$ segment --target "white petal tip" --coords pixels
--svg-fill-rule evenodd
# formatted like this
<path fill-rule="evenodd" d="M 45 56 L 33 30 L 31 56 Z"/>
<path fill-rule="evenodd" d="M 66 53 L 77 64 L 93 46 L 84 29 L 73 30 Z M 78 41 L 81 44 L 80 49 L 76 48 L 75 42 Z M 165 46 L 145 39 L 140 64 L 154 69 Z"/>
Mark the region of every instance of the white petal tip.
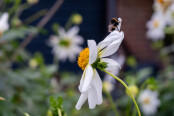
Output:
<path fill-rule="evenodd" d="M 98 102 L 97 105 L 100 105 L 104 102 L 102 101 L 100 102 Z"/>
<path fill-rule="evenodd" d="M 91 109 L 95 109 L 96 106 L 91 106 L 93 107 L 88 107 Z"/>
<path fill-rule="evenodd" d="M 81 107 L 76 105 L 76 107 L 75 105 L 76 110 L 80 110 L 81 108 Z"/>

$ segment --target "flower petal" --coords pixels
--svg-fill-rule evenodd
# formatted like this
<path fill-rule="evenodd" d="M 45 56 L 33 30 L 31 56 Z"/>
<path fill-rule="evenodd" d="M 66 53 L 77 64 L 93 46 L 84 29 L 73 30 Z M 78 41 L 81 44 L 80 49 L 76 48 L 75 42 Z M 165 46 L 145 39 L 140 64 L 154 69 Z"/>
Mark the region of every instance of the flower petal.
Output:
<path fill-rule="evenodd" d="M 67 33 L 69 35 L 67 36 L 71 36 L 70 37 L 78 34 L 79 30 L 80 30 L 78 26 L 73 26 L 75 27 L 70 28 Z"/>
<path fill-rule="evenodd" d="M 98 47 L 98 50 L 100 50 L 106 47 L 114 41 L 119 39 L 123 37 L 121 36 L 124 36 L 124 33 L 122 32 L 114 31 L 110 33 L 104 40 L 99 43 L 97 47 Z"/>
<path fill-rule="evenodd" d="M 121 27 L 122 19 L 120 18 L 118 18 L 119 22 L 120 22 L 118 26 L 118 30 L 120 31 Z"/>
<path fill-rule="evenodd" d="M 91 64 L 95 62 L 97 58 L 98 53 L 96 43 L 94 40 L 88 40 L 88 45 L 90 53 L 89 56 L 89 64 Z"/>
<path fill-rule="evenodd" d="M 0 18 L 0 31 L 3 32 L 9 29 L 8 18 L 9 18 L 9 14 L 6 12 L 7 13 L 3 13 Z"/>
<path fill-rule="evenodd" d="M 83 93 L 90 89 L 90 85 L 93 77 L 93 69 L 91 65 L 88 65 L 86 71 L 85 75 L 84 76 L 84 81 L 82 87 L 82 93 Z"/>
<path fill-rule="evenodd" d="M 77 110 L 80 110 L 82 105 L 84 104 L 87 99 L 88 95 L 88 93 L 82 93 L 75 107 L 76 107 Z"/>
<path fill-rule="evenodd" d="M 112 42 L 109 46 L 102 50 L 99 54 L 100 57 L 104 57 L 109 56 L 115 53 L 118 49 L 124 37 L 123 35 L 121 38 Z"/>
<path fill-rule="evenodd" d="M 102 57 L 101 62 L 105 62 L 109 64 L 107 64 L 108 67 L 106 69 L 107 71 L 112 72 L 118 68 L 120 68 L 121 70 L 121 68 L 120 64 L 113 60 L 109 58 L 103 58 Z"/>
<path fill-rule="evenodd" d="M 82 88 L 85 76 L 87 67 L 86 67 L 82 75 L 80 82 L 80 84 L 78 88 L 80 92 L 82 92 Z"/>
<path fill-rule="evenodd" d="M 99 105 L 103 102 L 102 93 L 102 82 L 100 77 L 97 71 L 95 69 L 94 71 L 94 75 L 95 75 L 92 81 L 92 84 L 96 91 L 97 95 L 97 102 L 95 102 Z"/>
<path fill-rule="evenodd" d="M 59 27 L 58 33 L 61 38 L 59 39 L 63 39 L 66 35 L 66 33 L 63 27 Z"/>
<path fill-rule="evenodd" d="M 49 40 L 48 45 L 53 46 L 57 46 L 59 41 L 59 40 L 58 36 L 52 35 L 51 36 Z"/>
<path fill-rule="evenodd" d="M 88 101 L 89 107 L 90 109 L 94 109 L 96 106 L 97 98 L 97 94 L 94 88 L 93 89 L 93 85 L 88 92 Z"/>
<path fill-rule="evenodd" d="M 84 42 L 84 41 L 83 37 L 79 36 L 76 35 L 74 38 L 73 42 L 76 44 L 83 44 Z"/>

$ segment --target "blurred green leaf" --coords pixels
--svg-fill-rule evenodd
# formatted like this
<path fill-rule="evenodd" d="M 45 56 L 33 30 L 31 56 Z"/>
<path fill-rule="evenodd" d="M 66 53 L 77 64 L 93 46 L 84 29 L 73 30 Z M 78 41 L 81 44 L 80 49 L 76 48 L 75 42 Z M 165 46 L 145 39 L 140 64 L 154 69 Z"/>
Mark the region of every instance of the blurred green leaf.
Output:
<path fill-rule="evenodd" d="M 59 24 L 58 23 L 54 23 L 52 26 L 52 29 L 57 36 L 58 34 Z"/>
<path fill-rule="evenodd" d="M 59 106 L 63 105 L 63 98 L 62 97 L 58 97 L 57 102 Z"/>
<path fill-rule="evenodd" d="M 165 28 L 165 33 L 168 34 L 173 34 L 174 32 L 174 26 L 170 26 Z"/>
<path fill-rule="evenodd" d="M 152 43 L 152 48 L 156 50 L 157 49 L 159 49 L 163 47 L 164 45 L 163 40 L 159 40 Z"/>
<path fill-rule="evenodd" d="M 62 104 L 63 106 L 63 98 L 62 97 L 58 97 L 57 100 L 57 102 L 55 98 L 51 96 L 50 99 L 50 105 L 53 116 L 64 116 L 65 113 L 64 112 Z"/>
<path fill-rule="evenodd" d="M 37 31 L 37 28 L 33 27 L 28 27 L 30 28 L 24 27 L 23 27 L 16 29 L 12 29 L 8 31 L 6 31 L 0 39 L 0 42 L 4 42 L 13 40 L 18 39 L 24 39 L 26 35 L 37 33 L 38 29 Z"/>
<path fill-rule="evenodd" d="M 129 56 L 126 60 L 126 62 L 129 66 L 134 67 L 138 66 L 137 65 L 137 62 L 135 58 L 133 56 Z"/>

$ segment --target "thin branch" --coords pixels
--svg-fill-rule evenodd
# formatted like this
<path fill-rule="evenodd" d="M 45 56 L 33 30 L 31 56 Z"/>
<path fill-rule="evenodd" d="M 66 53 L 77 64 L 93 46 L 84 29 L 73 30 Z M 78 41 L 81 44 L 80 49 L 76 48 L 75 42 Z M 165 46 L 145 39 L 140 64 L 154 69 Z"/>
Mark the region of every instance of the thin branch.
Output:
<path fill-rule="evenodd" d="M 36 27 L 39 28 L 43 28 L 51 18 L 56 12 L 60 7 L 64 1 L 65 0 L 57 0 L 55 4 L 53 6 L 46 14 L 37 25 Z M 16 58 L 21 49 L 25 48 L 33 39 L 37 34 L 34 34 L 30 35 L 23 41 L 19 47 L 12 55 L 11 59 L 11 63 L 13 63 L 13 62 Z"/>

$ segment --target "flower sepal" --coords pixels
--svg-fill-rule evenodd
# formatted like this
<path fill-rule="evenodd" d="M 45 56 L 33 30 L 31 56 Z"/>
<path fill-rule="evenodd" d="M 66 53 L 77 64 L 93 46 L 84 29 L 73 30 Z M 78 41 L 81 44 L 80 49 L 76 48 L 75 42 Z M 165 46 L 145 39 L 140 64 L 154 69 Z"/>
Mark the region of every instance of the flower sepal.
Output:
<path fill-rule="evenodd" d="M 97 60 L 92 64 L 93 69 L 94 69 L 98 68 L 99 70 L 103 71 L 106 70 L 104 69 L 108 67 L 107 64 L 109 63 L 103 62 L 99 62 L 101 61 L 100 58 L 95 59 Z"/>

